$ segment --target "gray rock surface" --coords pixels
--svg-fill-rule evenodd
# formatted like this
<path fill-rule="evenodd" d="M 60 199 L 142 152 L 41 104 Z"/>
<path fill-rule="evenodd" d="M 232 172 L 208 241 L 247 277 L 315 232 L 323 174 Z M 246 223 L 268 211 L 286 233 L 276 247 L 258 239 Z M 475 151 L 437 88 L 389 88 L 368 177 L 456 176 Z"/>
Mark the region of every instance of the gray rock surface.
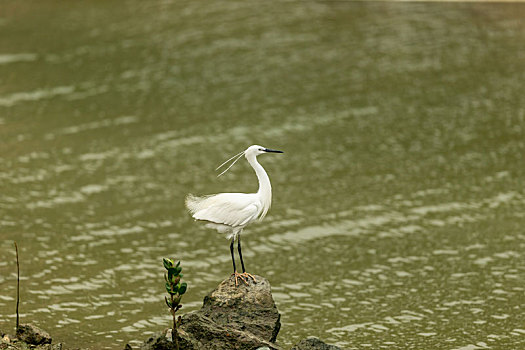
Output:
<path fill-rule="evenodd" d="M 261 276 L 256 276 L 257 282 L 249 281 L 248 285 L 241 282 L 236 288 L 233 278 L 227 279 L 220 283 L 218 287 L 205 297 L 203 307 L 199 310 L 182 316 L 182 324 L 178 332 L 180 348 L 182 350 L 226 350 L 230 349 L 251 350 L 266 346 L 271 349 L 281 349 L 274 343 L 280 328 L 280 316 L 273 299 L 269 282 Z M 175 348 L 173 343 L 166 336 L 166 332 L 161 332 L 151 337 L 141 346 L 141 350 L 170 350 Z"/>
<path fill-rule="evenodd" d="M 280 315 L 277 309 L 271 293 L 271 288 L 269 282 L 264 278 L 256 275 L 257 283 L 250 280 L 248 286 L 241 282 L 236 288 L 232 278 L 224 281 L 214 290 L 205 297 L 203 308 L 198 312 L 203 316 L 207 317 L 217 324 L 230 328 L 244 332 L 248 332 L 268 342 L 275 342 L 278 333 L 280 329 Z"/>
<path fill-rule="evenodd" d="M 325 343 L 318 338 L 314 337 L 308 337 L 308 338 L 301 341 L 295 345 L 293 346 L 291 350 L 342 350 L 342 349 L 338 347 L 333 345 L 329 345 Z"/>

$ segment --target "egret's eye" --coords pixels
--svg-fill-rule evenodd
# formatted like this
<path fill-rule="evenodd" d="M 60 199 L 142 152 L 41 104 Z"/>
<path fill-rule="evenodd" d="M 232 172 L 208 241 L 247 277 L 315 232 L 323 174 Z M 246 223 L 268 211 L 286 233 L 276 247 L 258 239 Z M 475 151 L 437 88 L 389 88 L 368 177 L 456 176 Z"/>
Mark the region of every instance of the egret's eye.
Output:
<path fill-rule="evenodd" d="M 259 151 L 264 151 L 264 149 L 260 148 L 259 147 Z"/>

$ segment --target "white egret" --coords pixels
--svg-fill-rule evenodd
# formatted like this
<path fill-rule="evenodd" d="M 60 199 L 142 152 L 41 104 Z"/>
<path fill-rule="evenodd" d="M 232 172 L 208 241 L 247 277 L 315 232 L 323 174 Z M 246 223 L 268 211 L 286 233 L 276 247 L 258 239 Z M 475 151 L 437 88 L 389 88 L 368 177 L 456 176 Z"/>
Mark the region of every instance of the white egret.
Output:
<path fill-rule="evenodd" d="M 249 163 L 255 171 L 259 184 L 259 190 L 255 193 L 222 193 L 198 197 L 190 194 L 186 198 L 186 205 L 191 214 L 194 219 L 207 222 L 206 227 L 215 229 L 220 233 L 228 234 L 228 239 L 231 239 L 230 250 L 232 258 L 234 271 L 235 285 L 238 285 L 237 279 L 239 278 L 248 285 L 247 278 L 251 278 L 256 283 L 255 277 L 246 272 L 242 256 L 240 236 L 244 228 L 250 223 L 257 219 L 262 220 L 266 215 L 271 205 L 272 193 L 270 180 L 265 170 L 257 161 L 257 156 L 266 153 L 284 153 L 281 151 L 273 150 L 257 145 L 253 145 L 229 159 L 218 167 L 217 170 L 233 159 L 233 163 L 217 176 L 220 176 L 228 170 L 244 155 Z M 237 237 L 238 245 L 238 253 L 240 258 L 242 269 L 242 273 L 238 273 L 235 265 L 234 248 L 234 242 Z"/>

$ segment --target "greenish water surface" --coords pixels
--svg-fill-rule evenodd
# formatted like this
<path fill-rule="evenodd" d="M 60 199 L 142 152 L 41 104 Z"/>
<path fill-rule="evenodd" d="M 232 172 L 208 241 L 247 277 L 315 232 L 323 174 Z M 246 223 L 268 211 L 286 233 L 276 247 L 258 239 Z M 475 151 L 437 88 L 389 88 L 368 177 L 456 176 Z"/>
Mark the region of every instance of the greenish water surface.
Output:
<path fill-rule="evenodd" d="M 348 349 L 517 349 L 525 345 L 525 93 L 525 4 L 432 3 L 367 3 L 308 1 L 38 1 L 1 1 L 0 10 L 0 329 L 13 331 L 16 282 L 13 241 L 18 241 L 22 265 L 21 320 L 34 322 L 71 347 L 120 349 L 128 342 L 136 346 L 151 333 L 169 326 L 170 315 L 163 302 L 162 256 L 181 259 L 189 286 L 182 311 L 199 309 L 204 295 L 232 272 L 227 239 L 194 223 L 183 206 L 186 193 L 254 192 L 257 178 L 244 160 L 219 179 L 214 169 L 224 160 L 254 143 L 285 151 L 284 155 L 260 157 L 272 180 L 274 202 L 267 219 L 244 230 L 243 251 L 248 271 L 269 278 L 283 324 L 278 340 L 285 348 L 311 334 Z"/>

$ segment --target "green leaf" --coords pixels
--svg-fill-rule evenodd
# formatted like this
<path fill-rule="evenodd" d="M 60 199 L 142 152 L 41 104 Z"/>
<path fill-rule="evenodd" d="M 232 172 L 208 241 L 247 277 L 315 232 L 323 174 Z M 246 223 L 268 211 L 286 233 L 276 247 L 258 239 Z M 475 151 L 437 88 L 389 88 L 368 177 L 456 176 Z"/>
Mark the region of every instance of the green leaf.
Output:
<path fill-rule="evenodd" d="M 164 273 L 164 277 L 166 282 L 168 282 L 168 278 L 166 274 L 167 273 Z"/>
<path fill-rule="evenodd" d="M 166 282 L 165 287 L 167 292 L 171 294 L 171 286 L 169 282 Z"/>
<path fill-rule="evenodd" d="M 172 308 L 171 301 L 166 297 L 165 296 L 165 301 L 167 306 L 170 308 Z"/>
<path fill-rule="evenodd" d="M 178 261 L 176 267 L 179 267 L 180 265 L 180 261 Z"/>
<path fill-rule="evenodd" d="M 187 283 L 185 282 L 183 282 L 180 286 L 178 290 L 178 292 L 181 296 L 182 295 L 186 292 L 187 288 Z"/>
<path fill-rule="evenodd" d="M 173 267 L 173 261 L 170 259 L 163 258 L 163 264 L 166 269 L 170 269 L 168 268 Z"/>

